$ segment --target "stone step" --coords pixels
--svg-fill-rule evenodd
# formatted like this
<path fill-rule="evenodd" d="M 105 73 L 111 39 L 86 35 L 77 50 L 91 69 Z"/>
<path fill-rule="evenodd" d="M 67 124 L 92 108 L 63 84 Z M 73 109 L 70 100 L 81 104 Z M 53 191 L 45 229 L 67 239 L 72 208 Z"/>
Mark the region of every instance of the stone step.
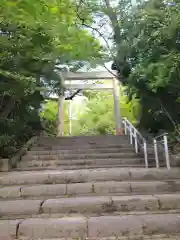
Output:
<path fill-rule="evenodd" d="M 125 145 L 130 146 L 130 142 L 128 141 L 122 141 L 124 142 L 120 141 L 121 142 L 117 141 L 104 141 L 102 140 L 98 142 L 86 142 L 82 141 L 80 142 L 71 142 L 73 143 L 67 142 L 60 142 L 62 143 L 56 142 L 48 142 L 34 143 L 38 146 L 66 146 L 64 147 L 68 146 L 77 147 L 75 146 L 82 147 L 84 146 L 82 145 L 89 145 L 91 147 L 100 146 L 104 145 L 102 146 L 117 145 L 121 145 L 121 146 Z"/>
<path fill-rule="evenodd" d="M 8 186 L 13 185 L 24 185 L 28 184 L 32 185 L 39 184 L 57 184 L 76 183 L 95 182 L 104 181 L 102 182 L 111 181 L 115 181 L 119 182 L 124 181 L 157 181 L 176 180 L 180 179 L 180 168 L 173 168 L 169 170 L 165 168 L 158 169 L 156 168 L 149 169 L 141 168 L 113 168 L 105 169 L 101 168 L 99 169 L 93 169 L 69 170 L 64 170 L 62 171 L 58 170 L 36 171 L 27 171 L 19 173 L 15 171 L 7 173 L 0 174 L 0 185 Z"/>
<path fill-rule="evenodd" d="M 70 153 L 64 154 L 60 153 L 59 155 L 41 155 L 37 156 L 33 155 L 33 156 L 26 155 L 22 157 L 22 160 L 61 160 L 70 159 L 74 160 L 81 159 L 112 159 L 116 158 L 120 159 L 133 158 L 137 158 L 138 156 L 138 155 L 132 152 L 123 153 L 89 153 L 83 152 L 85 153 L 73 153 L 75 154 Z"/>
<path fill-rule="evenodd" d="M 135 164 L 131 165 L 127 164 L 109 165 L 78 165 L 80 166 L 75 165 L 71 165 L 67 166 L 68 165 L 56 166 L 38 167 L 32 166 L 34 167 L 28 167 L 22 166 L 24 167 L 18 167 L 13 170 L 18 171 L 33 171 L 50 170 L 72 170 L 89 169 L 95 169 L 108 168 L 106 169 L 113 168 L 131 168 L 129 167 L 136 168 L 141 168 L 145 169 L 145 164 L 143 163 L 139 164 Z M 155 165 L 155 164 L 149 164 L 149 169 L 157 167 Z M 165 166 L 163 163 L 162 168 L 166 167 Z"/>
<path fill-rule="evenodd" d="M 57 137 L 51 138 L 47 137 L 45 138 L 41 138 L 36 141 L 38 143 L 56 143 L 54 142 L 63 143 L 73 143 L 80 142 L 95 143 L 103 141 L 103 142 L 107 142 L 118 141 L 116 142 L 128 141 L 129 139 L 128 137 L 124 135 L 125 136 L 110 135 L 112 136 L 90 136 L 72 137 Z"/>
<path fill-rule="evenodd" d="M 37 151 L 32 150 L 28 151 L 27 155 L 29 156 L 38 155 L 51 155 L 68 154 L 66 153 L 71 154 L 71 153 L 73 154 L 77 153 L 77 154 L 86 152 L 89 153 L 123 153 L 133 153 L 135 152 L 133 148 L 123 148 L 115 147 L 109 148 L 103 147 L 105 148 L 88 148 L 84 150 L 85 149 L 73 149 L 51 150 L 50 151 L 44 150 L 39 150 L 41 151 L 35 150 Z"/>
<path fill-rule="evenodd" d="M 180 192 L 180 180 L 172 180 L 170 181 L 158 181 L 135 182 L 130 181 L 124 182 L 111 181 L 101 182 L 72 183 L 64 184 L 52 184 L 32 185 L 8 186 L 0 188 L 0 199 L 21 199 L 25 198 L 32 199 L 43 199 L 51 197 L 55 198 L 59 197 L 84 196 L 99 196 L 101 195 L 106 196 L 115 195 L 119 196 L 128 195 L 142 195 L 156 194 L 175 193 Z"/>
<path fill-rule="evenodd" d="M 180 234 L 172 234 L 170 237 L 170 234 L 160 234 L 162 235 L 157 234 L 159 235 L 147 236 L 142 236 L 144 235 L 138 236 L 136 234 L 135 238 L 133 237 L 120 236 L 119 235 L 118 240 L 179 240 L 180 238 Z M 101 237 L 103 238 L 99 237 L 95 239 L 97 240 L 117 240 L 117 237 L 113 236 L 115 237 L 105 237 L 107 238 Z M 84 239 L 89 240 L 96 240 L 92 237 L 87 237 Z M 44 238 L 42 239 L 41 237 L 41 240 L 55 240 L 55 238 L 51 239 L 53 238 L 44 239 Z M 20 239 L 18 237 L 18 240 L 27 240 L 29 239 L 25 238 L 21 237 Z M 10 238 L 2 238 L 5 240 L 13 240 Z M 63 238 L 59 238 L 58 236 L 58 240 L 66 240 Z M 74 238 L 68 238 L 68 240 L 74 240 Z"/>
<path fill-rule="evenodd" d="M 63 140 L 63 139 L 67 140 L 68 139 L 70 140 L 73 139 L 71 140 L 76 139 L 92 139 L 105 138 L 103 137 L 110 138 L 124 138 L 128 137 L 125 135 L 119 136 L 120 135 L 109 134 L 101 134 L 97 135 L 83 135 L 67 136 L 62 136 L 58 137 L 52 136 L 45 136 L 39 137 L 39 140 L 56 139 Z"/>
<path fill-rule="evenodd" d="M 73 169 L 81 169 L 86 168 L 84 169 L 95 168 L 109 168 L 109 166 L 112 167 L 134 167 L 143 167 L 138 160 L 138 162 L 134 161 L 129 161 L 122 163 L 117 159 L 118 160 L 112 160 L 110 161 L 104 160 L 104 162 L 100 160 L 98 160 L 98 162 L 95 160 L 86 160 L 88 161 L 80 160 L 74 160 L 72 163 L 72 160 L 58 161 L 36 161 L 36 160 L 24 162 L 23 161 L 18 164 L 18 168 L 19 168 L 22 170 L 30 168 L 38 168 L 46 170 L 47 169 L 57 169 L 57 167 L 60 167 L 60 169 Z"/>
<path fill-rule="evenodd" d="M 72 149 L 76 148 L 80 149 L 87 148 L 99 148 L 116 147 L 122 148 L 127 147 L 132 147 L 129 142 L 125 142 L 121 143 L 111 142 L 107 143 L 100 141 L 102 142 L 92 144 L 84 142 L 80 143 L 76 143 L 72 144 L 68 143 L 67 144 L 51 143 L 34 144 L 34 146 L 41 147 L 57 147 L 61 149 L 63 148 L 66 149 Z"/>
<path fill-rule="evenodd" d="M 98 168 L 119 167 L 143 167 L 145 166 L 144 161 L 144 159 L 136 158 L 132 158 L 122 159 L 115 158 L 111 159 L 76 159 L 56 160 L 51 159 L 47 160 L 24 160 L 18 163 L 18 168 L 23 168 L 21 169 L 36 167 L 48 168 L 55 167 L 60 167 L 63 169 L 71 169 L 92 168 Z M 149 159 L 149 168 L 157 166 L 155 164 L 155 160 L 153 159 Z M 165 163 L 164 162 L 160 162 L 160 167 L 165 167 Z"/>
<path fill-rule="evenodd" d="M 125 165 L 125 164 L 130 166 L 135 164 L 140 164 L 141 162 L 142 161 L 138 158 L 131 158 L 123 159 L 114 158 L 110 159 L 77 159 L 55 160 L 51 159 L 47 160 L 34 160 L 22 161 L 17 165 L 20 167 L 34 167 L 32 166 L 39 167 L 58 166 L 67 166 L 76 165 L 77 168 L 77 166 L 81 166 L 103 165 L 122 165 L 120 164 Z"/>
<path fill-rule="evenodd" d="M 148 236 L 153 238 L 153 235 L 175 235 L 180 233 L 180 214 L 149 214 L 136 216 L 131 215 L 125 216 L 111 216 L 89 217 L 90 218 L 82 217 L 75 217 L 53 218 L 46 219 L 40 218 L 31 218 L 23 220 L 0 220 L 0 228 L 1 236 L 8 237 L 12 237 L 19 238 L 24 237 L 31 239 L 45 239 L 52 238 L 56 239 L 65 238 L 81 239 L 92 238 L 103 238 L 107 239 L 107 237 L 131 237 L 137 239 L 136 237 L 144 236 Z"/>
<path fill-rule="evenodd" d="M 119 144 L 115 143 L 103 144 L 104 143 L 96 144 L 88 144 L 84 143 L 84 144 L 75 145 L 71 145 L 67 144 L 67 145 L 54 144 L 44 145 L 38 146 L 37 144 L 31 148 L 31 150 L 35 151 L 52 150 L 63 150 L 86 149 L 96 149 L 113 148 L 121 148 L 119 149 L 128 148 L 132 148 L 132 145 L 128 144 Z"/>
<path fill-rule="evenodd" d="M 45 217 L 49 217 L 53 214 L 81 214 L 89 216 L 92 214 L 96 214 L 98 216 L 104 214 L 122 213 L 123 211 L 126 215 L 129 212 L 134 212 L 138 215 L 142 211 L 146 211 L 147 214 L 149 210 L 159 212 L 173 210 L 180 210 L 180 194 L 174 194 L 158 195 L 145 195 L 123 196 L 110 196 L 112 197 L 104 196 L 83 197 L 61 198 L 41 200 L 22 200 L 0 201 L 0 218 L 3 219 L 8 218 L 12 219 L 14 218 L 35 217 L 38 215 L 42 215 Z"/>
<path fill-rule="evenodd" d="M 93 156 L 84 154 L 79 156 L 79 155 L 71 155 L 64 157 L 63 155 L 61 156 L 51 155 L 29 156 L 27 155 L 22 157 L 21 161 L 22 163 L 29 162 L 34 162 L 36 165 L 36 162 L 40 162 L 46 164 L 44 165 L 49 164 L 46 162 L 51 162 L 55 163 L 59 165 L 67 165 L 67 163 L 74 164 L 80 165 L 91 164 L 97 164 L 99 163 L 108 165 L 108 162 L 111 161 L 111 164 L 116 164 L 120 163 L 121 164 L 136 163 L 140 163 L 144 164 L 144 158 L 134 153 L 131 154 L 122 154 L 121 156 L 114 154 L 105 155 L 105 153 L 102 157 L 100 153 L 98 157 L 97 156 L 92 154 L 92 155 Z M 155 166 L 155 159 L 153 158 L 149 158 L 148 161 L 149 164 L 154 164 Z M 165 166 L 165 162 L 162 160 L 160 162 L 159 160 L 160 167 Z M 171 166 L 173 165 L 171 162 Z"/>

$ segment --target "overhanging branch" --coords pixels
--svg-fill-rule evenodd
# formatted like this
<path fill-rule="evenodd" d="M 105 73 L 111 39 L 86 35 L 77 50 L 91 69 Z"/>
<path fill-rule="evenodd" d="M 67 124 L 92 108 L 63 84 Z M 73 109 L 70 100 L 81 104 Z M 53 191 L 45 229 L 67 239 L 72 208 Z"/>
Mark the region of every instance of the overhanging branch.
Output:
<path fill-rule="evenodd" d="M 65 100 L 73 100 L 73 99 L 77 94 L 81 92 L 81 89 L 79 89 L 70 96 L 65 98 Z"/>

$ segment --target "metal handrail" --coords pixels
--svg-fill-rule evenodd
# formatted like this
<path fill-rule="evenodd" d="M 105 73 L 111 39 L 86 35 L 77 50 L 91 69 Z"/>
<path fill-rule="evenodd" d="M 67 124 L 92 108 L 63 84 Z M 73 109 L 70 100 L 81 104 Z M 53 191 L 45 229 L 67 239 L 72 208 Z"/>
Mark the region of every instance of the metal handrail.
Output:
<path fill-rule="evenodd" d="M 128 134 L 129 131 L 130 140 L 130 144 L 133 145 L 133 140 L 134 138 L 134 142 L 135 152 L 138 153 L 139 151 L 139 147 L 141 147 L 142 148 L 144 153 L 145 167 L 148 168 L 148 156 L 147 145 L 147 141 L 135 127 L 127 118 L 123 118 L 122 123 L 123 121 L 125 135 L 129 135 Z M 168 138 L 168 133 L 165 133 L 153 138 L 153 145 L 155 157 L 156 164 L 156 168 L 159 168 L 160 166 L 159 162 L 158 149 L 158 143 L 161 143 L 163 147 L 165 153 L 166 165 L 167 168 L 170 169 L 170 162 L 168 145 L 168 141 L 167 136 Z M 142 145 L 141 143 L 142 141 Z"/>
<path fill-rule="evenodd" d="M 133 142 L 133 138 L 134 139 L 134 143 L 135 151 L 137 154 L 139 151 L 138 145 L 142 148 L 144 153 L 145 167 L 148 168 L 148 160 L 147 147 L 147 143 L 145 139 L 141 134 L 133 125 L 127 118 L 123 118 L 124 129 L 125 135 L 127 135 L 129 130 L 130 139 L 130 143 L 132 146 Z M 139 142 L 142 141 L 142 144 Z"/>
<path fill-rule="evenodd" d="M 168 146 L 168 133 L 164 133 L 164 134 L 158 136 L 153 139 L 154 148 L 155 158 L 156 164 L 156 168 L 159 168 L 159 160 L 158 147 L 158 143 L 160 143 L 163 148 L 165 153 L 166 166 L 169 170 L 171 168 L 170 163 L 169 151 Z M 161 140 L 158 140 L 159 139 Z"/>
<path fill-rule="evenodd" d="M 154 139 L 156 139 L 166 136 L 164 135 L 168 135 L 168 133 L 164 133 L 160 135 L 153 138 Z"/>
<path fill-rule="evenodd" d="M 136 130 L 136 132 L 140 137 L 142 140 L 147 141 L 145 139 L 141 134 L 133 125 L 127 118 L 123 118 L 125 122 L 127 122 L 132 128 L 132 130 L 133 128 L 135 132 Z"/>

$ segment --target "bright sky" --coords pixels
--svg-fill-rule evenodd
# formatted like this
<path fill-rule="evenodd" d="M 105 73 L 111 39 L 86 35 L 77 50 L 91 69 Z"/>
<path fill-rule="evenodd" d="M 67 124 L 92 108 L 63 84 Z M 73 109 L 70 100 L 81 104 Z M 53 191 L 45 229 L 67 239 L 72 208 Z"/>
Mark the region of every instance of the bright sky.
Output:
<path fill-rule="evenodd" d="M 103 20 L 107 21 L 106 22 L 106 24 L 102 27 L 100 28 L 100 32 L 103 33 L 103 34 L 108 42 L 108 45 L 111 46 L 113 45 L 113 41 L 111 39 L 107 39 L 111 37 L 112 37 L 112 30 L 109 20 L 108 22 L 108 18 Z M 102 37 L 100 37 L 98 33 L 94 32 L 95 35 L 105 47 L 107 47 L 107 43 L 105 41 Z M 107 69 L 106 68 L 102 66 L 99 66 L 93 69 L 90 70 L 92 71 L 107 71 Z M 106 67 L 110 70 L 111 70 L 112 61 L 105 63 Z M 99 28 L 98 25 L 101 19 L 99 17 L 99 19 L 97 18 L 96 22 L 93 27 L 95 28 Z M 118 0 L 114 0 L 113 3 L 115 5 L 117 5 L 119 1 Z M 131 0 L 132 4 L 132 5 L 136 4 L 136 0 Z"/>

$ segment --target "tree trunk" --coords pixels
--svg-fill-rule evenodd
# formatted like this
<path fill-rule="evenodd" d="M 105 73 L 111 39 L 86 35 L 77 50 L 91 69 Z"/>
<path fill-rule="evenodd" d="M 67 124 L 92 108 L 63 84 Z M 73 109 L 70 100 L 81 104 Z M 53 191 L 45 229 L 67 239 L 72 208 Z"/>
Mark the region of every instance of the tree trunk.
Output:
<path fill-rule="evenodd" d="M 107 14 L 111 22 L 112 27 L 114 31 L 114 36 L 115 34 L 114 38 L 116 43 L 118 43 L 120 38 L 120 29 L 118 19 L 116 14 L 112 7 L 111 8 L 110 0 L 104 0 L 104 2 L 108 11 L 107 11 L 106 15 Z"/>
<path fill-rule="evenodd" d="M 15 106 L 16 101 L 12 98 L 10 98 L 7 103 L 3 109 L 0 113 L 0 117 L 1 121 L 2 119 L 6 119 L 9 115 Z"/>

